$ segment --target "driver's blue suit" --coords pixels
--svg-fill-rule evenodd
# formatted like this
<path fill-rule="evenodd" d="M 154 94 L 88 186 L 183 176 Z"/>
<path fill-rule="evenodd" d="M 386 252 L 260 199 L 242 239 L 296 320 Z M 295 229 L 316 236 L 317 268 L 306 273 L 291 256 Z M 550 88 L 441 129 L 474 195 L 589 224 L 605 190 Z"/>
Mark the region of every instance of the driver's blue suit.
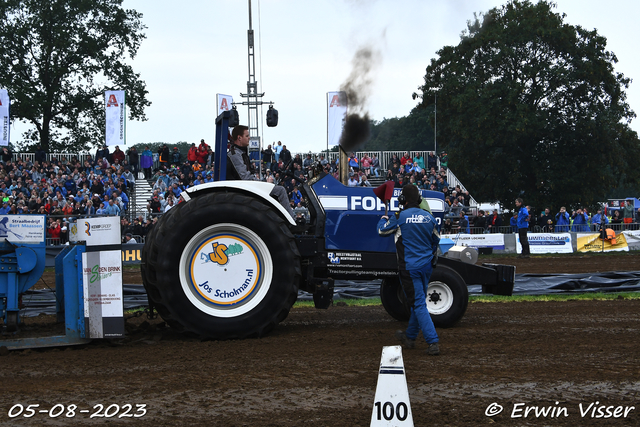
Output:
<path fill-rule="evenodd" d="M 392 215 L 389 220 L 381 219 L 378 224 L 378 233 L 382 236 L 388 236 L 395 235 L 395 240 L 400 276 L 403 289 L 411 309 L 411 314 L 408 327 L 405 333 L 408 339 L 415 340 L 420 328 L 427 343 L 435 343 L 439 341 L 433 322 L 426 306 L 426 297 L 428 284 L 432 271 L 432 258 L 437 255 L 437 250 L 440 238 L 436 220 L 429 212 L 417 207 L 409 207 Z"/>

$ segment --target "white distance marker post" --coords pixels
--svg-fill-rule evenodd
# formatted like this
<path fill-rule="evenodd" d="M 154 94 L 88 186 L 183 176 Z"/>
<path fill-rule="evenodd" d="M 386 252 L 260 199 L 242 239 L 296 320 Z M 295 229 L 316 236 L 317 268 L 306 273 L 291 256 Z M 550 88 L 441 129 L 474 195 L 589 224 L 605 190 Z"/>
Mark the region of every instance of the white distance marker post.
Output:
<path fill-rule="evenodd" d="M 405 374 L 401 346 L 383 346 L 378 379 L 370 426 L 409 426 L 413 427 L 413 422 L 408 391 Z"/>

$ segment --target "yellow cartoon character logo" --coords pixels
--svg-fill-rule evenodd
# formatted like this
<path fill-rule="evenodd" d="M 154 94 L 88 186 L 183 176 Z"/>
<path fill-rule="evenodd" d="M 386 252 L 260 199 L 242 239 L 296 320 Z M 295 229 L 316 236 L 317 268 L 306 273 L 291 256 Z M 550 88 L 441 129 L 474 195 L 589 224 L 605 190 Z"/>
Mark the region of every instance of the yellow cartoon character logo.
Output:
<path fill-rule="evenodd" d="M 215 241 L 212 245 L 213 249 L 213 252 L 209 253 L 209 257 L 211 261 L 220 265 L 225 265 L 228 261 L 228 257 L 225 251 L 227 250 L 227 246 L 223 244 L 216 243 Z"/>

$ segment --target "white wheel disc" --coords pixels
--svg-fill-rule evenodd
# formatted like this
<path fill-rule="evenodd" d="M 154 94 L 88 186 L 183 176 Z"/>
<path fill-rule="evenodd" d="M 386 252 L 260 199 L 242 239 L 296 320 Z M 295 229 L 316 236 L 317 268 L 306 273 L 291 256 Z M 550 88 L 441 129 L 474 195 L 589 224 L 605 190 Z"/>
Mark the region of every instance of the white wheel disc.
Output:
<path fill-rule="evenodd" d="M 222 223 L 205 228 L 192 237 L 183 250 L 179 265 L 179 273 L 182 289 L 189 300 L 197 309 L 212 316 L 227 318 L 240 316 L 253 310 L 264 298 L 269 290 L 273 274 L 273 264 L 271 255 L 265 243 L 255 232 L 241 225 L 229 223 Z"/>
<path fill-rule="evenodd" d="M 435 315 L 440 315 L 445 313 L 452 307 L 454 299 L 452 290 L 446 283 L 438 281 L 429 282 L 426 299 L 426 303 L 429 313 Z"/>

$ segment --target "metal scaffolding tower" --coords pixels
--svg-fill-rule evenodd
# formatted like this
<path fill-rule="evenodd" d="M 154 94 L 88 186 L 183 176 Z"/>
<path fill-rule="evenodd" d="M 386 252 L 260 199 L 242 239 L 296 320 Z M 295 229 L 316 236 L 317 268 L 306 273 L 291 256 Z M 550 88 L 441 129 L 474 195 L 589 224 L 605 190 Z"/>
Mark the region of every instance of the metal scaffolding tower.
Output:
<path fill-rule="evenodd" d="M 249 12 L 248 47 L 248 65 L 249 77 L 247 83 L 247 94 L 240 93 L 240 96 L 247 99 L 241 103 L 248 106 L 248 123 L 250 138 L 255 138 L 260 141 L 259 132 L 259 123 L 258 106 L 265 104 L 274 104 L 271 102 L 262 102 L 263 93 L 258 93 L 257 83 L 255 74 L 254 33 L 252 26 L 251 0 L 248 0 Z M 260 142 L 260 147 L 256 149 L 260 151 L 262 143 Z M 257 147 L 253 147 L 254 151 Z"/>

